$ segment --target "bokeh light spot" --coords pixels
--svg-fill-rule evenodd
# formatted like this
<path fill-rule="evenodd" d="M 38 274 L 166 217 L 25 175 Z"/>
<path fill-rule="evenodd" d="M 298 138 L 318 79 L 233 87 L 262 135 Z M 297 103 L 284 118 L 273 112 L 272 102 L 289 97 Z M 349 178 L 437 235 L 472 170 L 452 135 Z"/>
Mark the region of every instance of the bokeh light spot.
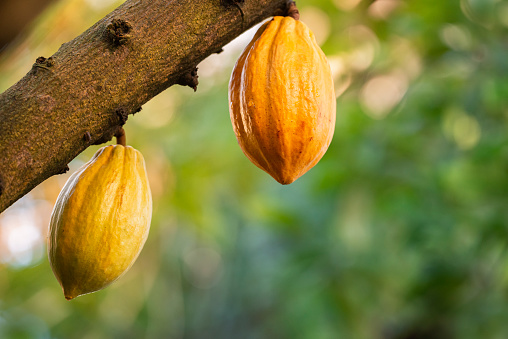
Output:
<path fill-rule="evenodd" d="M 498 17 L 500 22 L 503 26 L 508 27 L 508 3 L 505 2 L 505 3 L 499 5 L 499 7 L 497 11 Z"/>
<path fill-rule="evenodd" d="M 400 0 L 377 0 L 370 5 L 368 9 L 368 14 L 372 17 L 377 19 L 384 20 L 388 19 L 391 14 L 395 10 L 400 6 L 401 2 Z"/>
<path fill-rule="evenodd" d="M 308 6 L 300 10 L 302 20 L 309 28 L 313 33 L 318 44 L 318 45 L 322 45 L 326 40 L 330 34 L 331 28 L 329 16 L 323 11 L 316 7 L 312 6 Z"/>
<path fill-rule="evenodd" d="M 400 37 L 394 37 L 394 39 L 390 42 L 391 58 L 396 64 L 397 68 L 401 70 L 409 79 L 414 79 L 420 75 L 422 70 L 422 58 L 420 54 L 416 49 L 411 41 L 407 39 Z"/>
<path fill-rule="evenodd" d="M 0 261 L 14 267 L 23 267 L 31 265 L 41 259 L 43 255 L 44 241 L 40 223 L 36 217 L 37 213 L 37 204 L 31 201 L 29 196 L 27 196 L 0 215 Z"/>
<path fill-rule="evenodd" d="M 472 44 L 470 32 L 465 28 L 457 25 L 447 24 L 440 30 L 440 37 L 443 42 L 452 49 L 457 50 L 466 50 L 470 49 Z"/>
<path fill-rule="evenodd" d="M 328 57 L 329 62 L 334 83 L 335 94 L 337 98 L 344 93 L 348 89 L 352 82 L 352 75 L 347 69 L 343 58 L 336 55 Z"/>
<path fill-rule="evenodd" d="M 143 107 L 143 114 L 138 116 L 134 115 L 133 119 L 136 123 L 150 129 L 157 129 L 165 126 L 170 123 L 174 115 L 175 109 L 179 104 L 178 96 L 174 94 L 175 90 L 174 89 L 170 89 L 163 92 L 146 103 Z"/>
<path fill-rule="evenodd" d="M 347 54 L 347 63 L 352 69 L 359 72 L 366 70 L 372 63 L 376 54 L 376 52 L 379 48 L 379 41 L 375 33 L 371 29 L 366 26 L 358 25 L 349 28 L 346 33 L 351 43 L 351 46 L 355 47 Z"/>
<path fill-rule="evenodd" d="M 459 109 L 455 108 L 447 110 L 443 122 L 443 127 L 445 134 L 449 139 L 454 141 L 459 148 L 463 150 L 467 150 L 476 146 L 480 139 L 481 135 L 481 129 L 479 124 L 475 118 Z"/>
<path fill-rule="evenodd" d="M 382 75 L 371 78 L 363 87 L 360 94 L 360 101 L 364 109 L 366 114 L 375 119 L 383 119 L 400 101 L 406 92 L 408 84 L 405 76 L 400 72 L 395 72 L 391 74 Z"/>

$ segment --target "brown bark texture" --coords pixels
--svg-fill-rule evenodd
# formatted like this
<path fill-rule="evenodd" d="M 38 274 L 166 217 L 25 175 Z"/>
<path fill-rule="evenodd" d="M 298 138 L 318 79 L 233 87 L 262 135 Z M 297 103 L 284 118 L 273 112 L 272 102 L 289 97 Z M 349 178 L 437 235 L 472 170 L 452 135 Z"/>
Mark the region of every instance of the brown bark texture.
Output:
<path fill-rule="evenodd" d="M 196 65 L 212 53 L 220 52 L 222 47 L 250 27 L 266 18 L 283 12 L 287 6 L 287 0 L 249 0 L 243 1 L 221 0 L 129 0 L 73 40 L 62 45 L 56 53 L 49 58 L 38 58 L 29 72 L 17 83 L 0 95 L 0 213 L 47 178 L 67 171 L 69 162 L 89 146 L 109 141 L 131 114 L 139 111 L 142 105 L 158 94 L 174 84 L 188 85 L 194 89 L 197 84 Z"/>

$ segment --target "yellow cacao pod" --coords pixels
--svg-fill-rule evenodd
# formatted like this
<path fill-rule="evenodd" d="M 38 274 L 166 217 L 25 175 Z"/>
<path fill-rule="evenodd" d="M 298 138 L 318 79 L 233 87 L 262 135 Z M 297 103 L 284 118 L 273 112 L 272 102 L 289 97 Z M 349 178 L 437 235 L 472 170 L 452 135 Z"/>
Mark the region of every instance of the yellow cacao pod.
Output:
<path fill-rule="evenodd" d="M 336 101 L 330 67 L 324 54 L 316 42 L 313 34 L 304 23 L 289 17 L 276 17 L 263 25 L 243 52 L 234 67 L 229 84 L 229 108 L 232 125 L 241 149 L 252 162 L 282 184 L 290 184 L 310 169 L 322 158 L 332 139 L 335 125 Z"/>
<path fill-rule="evenodd" d="M 104 147 L 97 151 L 93 158 L 69 178 L 58 197 L 51 216 L 49 235 L 48 254 L 51 267 L 63 290 L 65 298 L 69 300 L 81 295 L 97 291 L 104 288 L 116 280 L 132 266 L 139 254 L 148 236 L 152 210 L 152 200 L 143 157 L 140 152 L 129 146 L 114 145 Z"/>

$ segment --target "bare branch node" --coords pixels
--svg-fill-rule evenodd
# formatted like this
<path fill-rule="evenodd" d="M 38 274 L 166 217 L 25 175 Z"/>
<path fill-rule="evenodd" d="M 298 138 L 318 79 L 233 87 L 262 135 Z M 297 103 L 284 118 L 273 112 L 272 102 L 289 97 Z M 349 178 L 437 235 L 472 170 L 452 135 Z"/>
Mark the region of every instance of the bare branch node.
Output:
<path fill-rule="evenodd" d="M 124 108 L 120 107 L 115 110 L 116 115 L 117 115 L 120 121 L 119 122 L 120 126 L 123 126 L 126 122 L 128 118 L 128 113 Z"/>
<path fill-rule="evenodd" d="M 127 43 L 131 37 L 129 33 L 132 29 L 132 25 L 128 22 L 122 19 L 116 18 L 118 19 L 113 19 L 111 23 L 107 26 L 106 30 L 107 36 L 112 43 L 116 46 L 123 45 Z"/>
<path fill-rule="evenodd" d="M 70 169 L 68 165 L 65 166 L 65 167 L 59 170 L 56 174 L 59 175 L 59 174 L 63 174 L 69 171 Z"/>
<path fill-rule="evenodd" d="M 195 92 L 196 92 L 198 84 L 199 84 L 198 77 L 199 77 L 197 73 L 198 69 L 199 68 L 195 67 L 191 71 L 186 73 L 182 76 L 180 78 L 177 83 L 178 85 L 187 86 L 191 87 L 194 91 Z"/>
<path fill-rule="evenodd" d="M 48 70 L 52 70 L 49 68 L 55 65 L 55 61 L 53 57 L 46 58 L 42 56 L 40 57 L 38 57 L 33 65 L 34 68 L 40 68 Z"/>

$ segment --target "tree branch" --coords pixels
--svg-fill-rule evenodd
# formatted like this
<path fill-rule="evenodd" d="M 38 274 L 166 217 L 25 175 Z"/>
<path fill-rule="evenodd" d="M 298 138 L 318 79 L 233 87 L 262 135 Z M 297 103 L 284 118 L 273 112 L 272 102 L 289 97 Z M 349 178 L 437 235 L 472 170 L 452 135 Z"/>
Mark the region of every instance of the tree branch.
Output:
<path fill-rule="evenodd" d="M 249 0 L 241 2 L 230 0 L 127 0 L 126 2 L 75 39 L 62 45 L 51 58 L 38 58 L 29 72 L 17 83 L 0 95 L 0 213 L 44 180 L 67 169 L 67 164 L 90 145 L 108 142 L 127 119 L 128 115 L 138 111 L 143 104 L 172 85 L 178 83 L 195 87 L 197 79 L 194 71 L 197 64 L 211 54 L 220 50 L 226 44 L 248 28 L 270 16 L 281 13 L 286 6 L 286 0 Z"/>

